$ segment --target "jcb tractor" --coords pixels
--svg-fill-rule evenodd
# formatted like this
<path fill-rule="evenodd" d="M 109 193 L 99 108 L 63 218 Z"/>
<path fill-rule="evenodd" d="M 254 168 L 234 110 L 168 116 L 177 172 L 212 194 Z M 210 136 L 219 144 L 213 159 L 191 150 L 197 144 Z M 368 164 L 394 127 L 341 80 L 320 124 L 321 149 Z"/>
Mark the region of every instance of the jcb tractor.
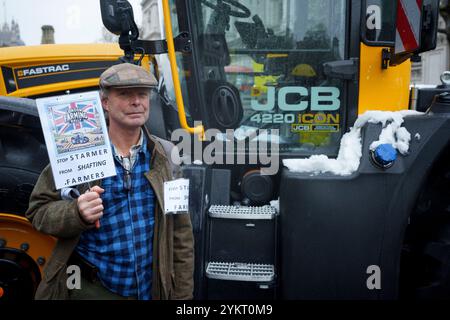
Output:
<path fill-rule="evenodd" d="M 439 0 L 159 0 L 160 20 L 151 23 L 164 25 L 164 40 L 141 40 L 129 1 L 100 0 L 103 22 L 108 30 L 120 36 L 119 45 L 125 54 L 99 58 L 111 62 L 140 61 L 159 78 L 158 92 L 152 97 L 150 121 L 151 132 L 181 146 L 183 175 L 190 180 L 189 208 L 195 239 L 195 299 L 367 299 L 450 298 L 450 81 L 448 73 L 443 74 L 442 85 L 415 93 L 414 104 L 410 98 L 411 62 L 436 46 Z M 37 233 L 23 216 L 31 190 L 40 172 L 48 162 L 34 100 L 38 96 L 63 93 L 67 90 L 95 90 L 98 74 L 90 76 L 90 85 L 75 85 L 71 70 L 56 71 L 51 75 L 46 67 L 97 59 L 80 54 L 67 60 L 9 59 L 0 51 L 1 74 L 0 127 L 0 300 L 32 298 L 54 244 L 53 238 Z M 342 157 L 345 150 L 354 150 L 358 162 L 347 171 L 329 170 L 316 164 L 355 159 Z M 347 133 L 357 135 L 350 145 Z M 213 161 L 208 161 L 204 155 L 212 155 Z"/>

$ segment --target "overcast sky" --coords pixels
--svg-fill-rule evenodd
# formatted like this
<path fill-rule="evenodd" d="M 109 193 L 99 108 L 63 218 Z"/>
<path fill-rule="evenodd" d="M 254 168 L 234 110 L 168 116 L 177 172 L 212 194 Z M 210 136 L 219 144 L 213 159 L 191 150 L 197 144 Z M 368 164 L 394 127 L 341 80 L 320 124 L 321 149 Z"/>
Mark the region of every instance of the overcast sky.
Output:
<path fill-rule="evenodd" d="M 52 25 L 55 29 L 55 43 L 88 43 L 95 42 L 102 38 L 102 23 L 100 11 L 100 0 L 0 0 L 0 20 L 2 26 L 5 21 L 5 16 L 9 24 L 12 18 L 19 23 L 21 36 L 26 45 L 36 45 L 40 44 L 42 32 L 41 25 Z M 136 21 L 139 27 L 142 19 L 141 7 L 141 0 L 127 0 L 132 4 Z"/>

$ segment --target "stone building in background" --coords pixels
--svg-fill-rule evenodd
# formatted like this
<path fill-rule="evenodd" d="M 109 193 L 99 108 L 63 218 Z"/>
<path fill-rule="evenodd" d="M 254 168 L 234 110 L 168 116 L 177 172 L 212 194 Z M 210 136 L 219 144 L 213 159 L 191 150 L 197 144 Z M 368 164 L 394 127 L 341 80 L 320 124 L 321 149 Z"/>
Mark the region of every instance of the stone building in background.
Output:
<path fill-rule="evenodd" d="M 3 25 L 0 30 L 0 47 L 22 46 L 26 45 L 25 44 L 21 39 L 20 34 L 20 29 L 18 23 L 17 23 L 13 20 L 12 20 L 10 26 L 6 21 Z"/>
<path fill-rule="evenodd" d="M 141 33 L 140 38 L 147 40 L 155 40 L 160 39 L 165 37 L 161 34 L 160 21 L 160 10 L 159 5 L 157 0 L 144 0 L 141 2 L 142 14 L 142 22 Z"/>
<path fill-rule="evenodd" d="M 42 33 L 41 44 L 53 44 L 55 43 L 54 34 L 55 30 L 54 30 L 53 26 L 49 25 L 44 25 L 40 28 L 42 29 Z"/>

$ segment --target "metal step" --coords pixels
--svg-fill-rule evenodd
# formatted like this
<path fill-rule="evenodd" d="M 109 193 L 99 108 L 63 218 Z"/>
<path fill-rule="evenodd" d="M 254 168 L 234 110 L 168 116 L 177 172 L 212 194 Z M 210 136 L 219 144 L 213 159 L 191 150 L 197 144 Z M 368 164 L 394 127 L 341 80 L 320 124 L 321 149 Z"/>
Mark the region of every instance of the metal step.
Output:
<path fill-rule="evenodd" d="M 209 262 L 207 266 L 206 276 L 211 279 L 228 280 L 235 281 L 258 282 L 269 282 L 274 280 L 275 276 L 274 267 L 273 265 L 265 264 L 239 263 L 235 262 Z"/>
<path fill-rule="evenodd" d="M 234 206 L 224 205 L 214 205 L 209 208 L 209 216 L 213 218 L 232 219 L 248 219 L 271 220 L 276 217 L 277 213 L 276 209 L 273 207 L 268 205 L 260 207 Z"/>

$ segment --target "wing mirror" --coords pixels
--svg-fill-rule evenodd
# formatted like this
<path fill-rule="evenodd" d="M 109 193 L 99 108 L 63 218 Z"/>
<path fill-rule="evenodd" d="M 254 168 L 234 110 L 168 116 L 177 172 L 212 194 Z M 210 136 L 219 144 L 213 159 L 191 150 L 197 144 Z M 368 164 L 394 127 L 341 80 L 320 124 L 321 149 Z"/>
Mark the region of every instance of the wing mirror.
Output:
<path fill-rule="evenodd" d="M 132 6 L 128 1 L 124 0 L 100 0 L 101 14 L 103 23 L 107 30 L 114 34 L 119 35 L 134 33 L 137 33 L 136 40 L 139 34 L 137 26 L 134 20 L 134 16 Z"/>
<path fill-rule="evenodd" d="M 397 65 L 418 54 L 429 51 L 434 50 L 437 44 L 437 37 L 439 13 L 439 0 L 422 0 L 422 6 L 417 6 L 418 0 L 398 0 L 397 11 L 397 33 L 395 41 L 395 46 L 391 53 L 392 55 L 390 65 Z"/>

